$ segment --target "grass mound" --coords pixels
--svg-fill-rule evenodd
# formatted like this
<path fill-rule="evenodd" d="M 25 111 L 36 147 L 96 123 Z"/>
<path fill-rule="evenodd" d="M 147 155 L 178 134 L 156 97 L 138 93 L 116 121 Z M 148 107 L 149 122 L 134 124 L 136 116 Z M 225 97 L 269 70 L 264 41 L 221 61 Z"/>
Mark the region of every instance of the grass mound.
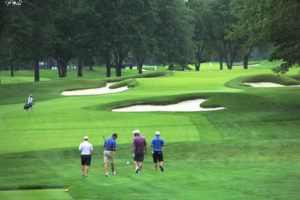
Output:
<path fill-rule="evenodd" d="M 122 87 L 127 86 L 131 88 L 132 87 L 136 87 L 138 84 L 138 82 L 133 79 L 128 79 L 121 81 L 114 84 L 109 87 L 111 89 L 119 88 Z"/>
<path fill-rule="evenodd" d="M 164 105 L 173 104 L 188 100 L 201 99 L 209 99 L 200 105 L 202 106 L 200 107 L 206 108 L 210 108 L 221 107 L 225 105 L 221 103 L 220 99 L 214 97 L 214 94 L 202 94 L 198 93 L 200 94 L 191 94 L 179 95 L 158 97 L 154 97 L 150 99 L 148 98 L 144 98 L 132 100 L 128 100 L 115 102 L 104 105 L 102 104 L 95 107 L 95 106 L 90 107 L 86 107 L 86 109 L 93 110 L 95 109 L 100 110 L 105 110 L 110 111 L 113 109 L 132 106 L 137 105 Z"/>
<path fill-rule="evenodd" d="M 129 79 L 138 78 L 149 78 L 163 76 L 170 75 L 171 73 L 171 72 L 164 70 L 156 70 L 158 71 L 151 72 L 147 72 L 143 74 L 139 75 L 134 75 L 121 77 L 109 78 L 104 79 L 108 82 L 117 82 Z"/>
<path fill-rule="evenodd" d="M 256 83 L 259 82 L 271 82 L 289 86 L 290 85 L 295 85 L 300 84 L 300 80 L 297 80 L 296 77 L 298 78 L 298 76 L 289 76 L 283 75 L 265 74 L 258 74 L 260 75 L 256 75 L 244 76 L 236 78 L 230 81 L 225 84 L 228 87 L 238 88 L 245 87 L 250 87 L 243 84 L 246 82 L 252 82 Z"/>

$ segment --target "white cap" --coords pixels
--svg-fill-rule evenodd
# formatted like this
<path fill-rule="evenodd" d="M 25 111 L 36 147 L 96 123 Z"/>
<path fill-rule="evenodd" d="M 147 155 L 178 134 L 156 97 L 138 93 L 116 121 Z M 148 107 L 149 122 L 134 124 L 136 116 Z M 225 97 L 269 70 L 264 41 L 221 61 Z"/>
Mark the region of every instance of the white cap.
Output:
<path fill-rule="evenodd" d="M 136 133 L 139 134 L 141 132 L 138 130 L 134 130 L 133 133 L 136 134 Z"/>
<path fill-rule="evenodd" d="M 159 133 L 161 132 L 157 131 L 155 132 L 156 136 L 159 136 L 161 134 Z"/>
<path fill-rule="evenodd" d="M 84 136 L 84 140 L 88 140 L 88 136 Z"/>

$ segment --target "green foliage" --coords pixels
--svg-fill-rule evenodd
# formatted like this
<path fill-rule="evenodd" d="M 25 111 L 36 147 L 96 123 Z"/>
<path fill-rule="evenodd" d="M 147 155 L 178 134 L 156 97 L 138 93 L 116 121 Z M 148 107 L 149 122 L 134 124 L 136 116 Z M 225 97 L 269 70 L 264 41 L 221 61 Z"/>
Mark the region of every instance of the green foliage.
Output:
<path fill-rule="evenodd" d="M 136 62 L 141 66 L 147 58 L 149 58 L 154 55 L 155 50 L 157 45 L 157 40 L 155 36 L 155 29 L 159 21 L 157 14 L 158 9 L 156 1 L 150 0 L 146 0 L 144 1 L 137 1 L 135 5 L 135 9 L 133 9 L 132 14 L 134 17 L 134 22 L 132 27 L 133 31 L 131 39 L 131 44 L 133 53 L 135 56 Z M 142 73 L 141 68 L 139 73 Z"/>
<path fill-rule="evenodd" d="M 300 14 L 299 15 L 300 2 L 296 0 L 275 0 L 257 1 L 253 0 L 249 1 L 243 0 L 236 0 L 236 2 L 243 5 L 241 10 L 239 12 L 239 17 L 241 22 L 239 26 L 244 28 L 249 34 L 253 35 L 253 40 L 257 42 L 263 42 L 271 44 L 276 48 L 269 59 L 274 60 L 281 60 L 285 61 L 276 69 L 273 71 L 283 73 L 287 72 L 289 68 L 298 63 L 299 64 L 300 44 L 299 28 L 300 24 L 299 20 Z M 241 31 L 237 31 L 237 33 L 241 33 Z"/>
<path fill-rule="evenodd" d="M 185 7 L 185 2 L 180 0 L 158 0 L 158 5 L 159 9 L 158 14 L 160 22 L 156 28 L 156 33 L 158 44 L 158 50 L 156 56 L 159 62 L 163 63 L 174 64 L 188 64 L 193 58 L 193 45 L 192 41 L 193 31 L 193 25 L 189 22 L 192 20 L 189 12 Z"/>

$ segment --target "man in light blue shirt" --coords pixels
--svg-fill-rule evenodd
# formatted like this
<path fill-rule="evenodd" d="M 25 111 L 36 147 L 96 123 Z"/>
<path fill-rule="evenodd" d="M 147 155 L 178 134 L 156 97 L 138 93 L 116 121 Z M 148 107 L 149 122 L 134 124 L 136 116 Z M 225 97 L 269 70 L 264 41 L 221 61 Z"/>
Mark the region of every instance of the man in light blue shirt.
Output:
<path fill-rule="evenodd" d="M 163 156 L 162 147 L 165 146 L 164 140 L 161 138 L 160 137 L 160 132 L 158 131 L 156 131 L 156 137 L 152 139 L 150 146 L 153 148 L 153 159 L 155 170 L 156 172 L 157 170 L 157 160 L 158 160 L 160 164 L 160 168 L 162 172 L 164 171 L 163 164 Z"/>
<path fill-rule="evenodd" d="M 115 175 L 114 164 L 114 155 L 116 151 L 116 143 L 117 135 L 118 134 L 114 133 L 111 138 L 109 138 L 104 142 L 103 147 L 105 147 L 104 156 L 104 160 L 105 176 L 107 177 L 109 176 L 108 169 L 108 160 L 109 160 L 111 164 L 112 173 L 113 177 Z"/>

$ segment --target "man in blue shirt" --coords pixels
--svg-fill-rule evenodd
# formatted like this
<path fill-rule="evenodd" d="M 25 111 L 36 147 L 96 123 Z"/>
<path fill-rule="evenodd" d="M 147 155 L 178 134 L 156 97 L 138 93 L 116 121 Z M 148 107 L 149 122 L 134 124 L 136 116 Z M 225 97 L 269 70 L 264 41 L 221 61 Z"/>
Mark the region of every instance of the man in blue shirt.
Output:
<path fill-rule="evenodd" d="M 116 174 L 114 168 L 114 155 L 116 151 L 116 143 L 117 135 L 118 134 L 114 133 L 111 138 L 106 139 L 103 145 L 104 148 L 105 146 L 104 156 L 104 160 L 105 176 L 107 177 L 109 176 L 108 169 L 108 160 L 109 160 L 111 164 L 112 174 L 114 176 Z"/>
<path fill-rule="evenodd" d="M 165 146 L 164 140 L 161 138 L 160 137 L 160 132 L 158 131 L 156 131 L 156 137 L 152 139 L 150 146 L 153 147 L 153 159 L 155 170 L 156 172 L 157 170 L 157 160 L 158 160 L 160 164 L 160 168 L 162 172 L 164 171 L 163 164 L 163 156 L 162 147 Z"/>

